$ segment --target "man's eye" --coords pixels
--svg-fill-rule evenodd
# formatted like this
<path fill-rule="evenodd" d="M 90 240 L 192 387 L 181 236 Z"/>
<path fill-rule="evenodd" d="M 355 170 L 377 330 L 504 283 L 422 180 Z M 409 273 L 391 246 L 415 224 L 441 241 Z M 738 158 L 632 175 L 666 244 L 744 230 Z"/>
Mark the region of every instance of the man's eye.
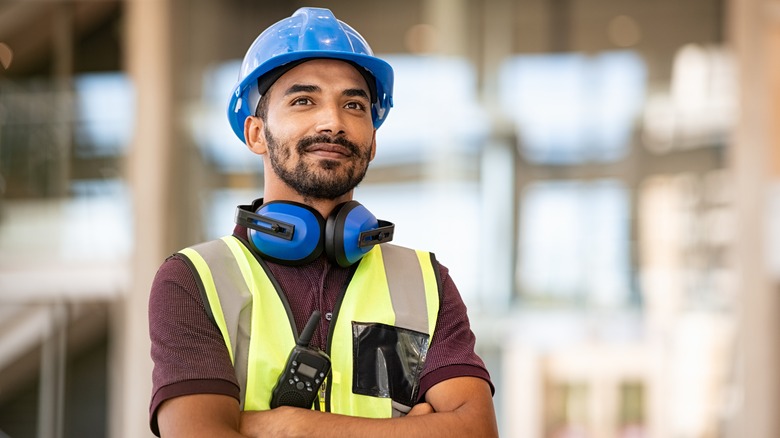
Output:
<path fill-rule="evenodd" d="M 365 110 L 366 106 L 359 102 L 350 102 L 345 105 L 345 107 L 348 109 Z"/>
<path fill-rule="evenodd" d="M 292 105 L 307 105 L 311 103 L 311 100 L 308 98 L 303 97 L 299 98 L 296 98 L 292 103 Z"/>

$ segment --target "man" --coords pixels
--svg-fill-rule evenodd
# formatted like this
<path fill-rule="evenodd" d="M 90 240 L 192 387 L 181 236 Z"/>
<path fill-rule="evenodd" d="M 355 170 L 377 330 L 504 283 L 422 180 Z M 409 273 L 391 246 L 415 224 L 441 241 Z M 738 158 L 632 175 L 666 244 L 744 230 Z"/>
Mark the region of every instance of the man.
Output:
<path fill-rule="evenodd" d="M 248 50 L 227 113 L 234 131 L 252 152 L 264 157 L 264 197 L 238 209 L 234 235 L 184 249 L 163 262 L 152 287 L 149 310 L 154 386 L 150 410 L 152 431 L 164 437 L 265 436 L 361 437 L 375 434 L 387 437 L 497 436 L 489 374 L 474 350 L 474 339 L 461 297 L 447 271 L 431 254 L 391 245 L 393 224 L 375 218 L 351 197 L 376 152 L 375 133 L 392 105 L 392 68 L 374 55 L 360 35 L 325 9 L 303 8 L 264 31 Z M 292 349 L 310 351 L 315 358 L 326 358 L 330 368 L 314 369 L 322 362 L 291 355 Z M 304 326 L 312 328 L 310 347 L 295 346 Z"/>

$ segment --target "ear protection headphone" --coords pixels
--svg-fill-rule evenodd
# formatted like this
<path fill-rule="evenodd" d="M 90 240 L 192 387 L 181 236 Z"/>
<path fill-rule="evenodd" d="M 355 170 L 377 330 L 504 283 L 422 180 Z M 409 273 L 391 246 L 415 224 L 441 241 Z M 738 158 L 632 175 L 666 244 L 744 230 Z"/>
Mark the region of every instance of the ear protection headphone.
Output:
<path fill-rule="evenodd" d="M 326 220 L 314 209 L 306 205 L 289 201 L 275 201 L 264 203 L 260 200 L 261 205 L 254 211 L 253 205 L 241 205 L 237 207 L 235 222 L 248 228 L 248 240 L 253 249 L 264 258 L 277 263 L 294 266 L 311 262 L 325 252 L 330 261 L 342 267 L 348 267 L 359 261 L 375 244 L 392 241 L 394 230 L 394 223 L 376 219 L 366 208 L 356 201 L 350 201 L 337 205 Z"/>

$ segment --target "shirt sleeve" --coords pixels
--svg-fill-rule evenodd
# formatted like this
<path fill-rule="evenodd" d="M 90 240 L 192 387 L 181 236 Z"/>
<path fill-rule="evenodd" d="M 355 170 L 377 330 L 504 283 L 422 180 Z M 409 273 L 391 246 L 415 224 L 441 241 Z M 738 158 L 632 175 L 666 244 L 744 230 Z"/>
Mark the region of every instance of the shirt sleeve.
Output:
<path fill-rule="evenodd" d="M 150 428 L 159 437 L 156 414 L 159 407 L 165 400 L 184 395 L 209 393 L 229 395 L 239 400 L 239 389 L 230 357 L 220 332 L 207 315 L 195 277 L 189 267 L 180 256 L 175 255 L 168 258 L 161 266 L 156 275 L 151 288 L 148 311 L 151 346 L 151 355 L 154 365 L 152 377 L 153 385 L 150 409 Z"/>
<path fill-rule="evenodd" d="M 490 385 L 491 392 L 495 392 L 489 373 L 484 363 L 475 351 L 476 338 L 471 329 L 466 306 L 447 268 L 439 264 L 440 274 L 442 285 L 442 295 L 439 313 L 433 338 L 428 351 L 425 367 L 421 376 L 418 400 L 422 401 L 426 392 L 436 384 L 451 378 L 468 376 L 482 378 Z"/>

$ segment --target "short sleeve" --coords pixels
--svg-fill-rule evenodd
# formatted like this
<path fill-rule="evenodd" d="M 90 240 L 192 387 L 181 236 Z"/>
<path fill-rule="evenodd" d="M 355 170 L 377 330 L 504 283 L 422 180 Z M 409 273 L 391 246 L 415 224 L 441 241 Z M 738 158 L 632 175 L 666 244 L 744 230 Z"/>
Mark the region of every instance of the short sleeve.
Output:
<path fill-rule="evenodd" d="M 421 376 L 419 399 L 423 398 L 426 391 L 439 382 L 452 378 L 468 376 L 481 378 L 487 381 L 494 393 L 494 388 L 488 371 L 483 361 L 475 351 L 476 338 L 471 329 L 466 306 L 459 292 L 446 267 L 439 265 L 442 288 L 441 303 L 435 331 L 428 352 L 425 367 Z"/>
<path fill-rule="evenodd" d="M 168 258 L 160 267 L 153 282 L 150 294 L 148 314 L 151 345 L 151 355 L 154 365 L 152 398 L 150 408 L 150 426 L 157 435 L 156 412 L 162 401 L 178 396 L 201 393 L 217 393 L 239 398 L 239 390 L 234 370 L 228 352 L 218 328 L 210 320 L 205 310 L 197 282 L 192 271 L 180 256 L 175 255 Z"/>

